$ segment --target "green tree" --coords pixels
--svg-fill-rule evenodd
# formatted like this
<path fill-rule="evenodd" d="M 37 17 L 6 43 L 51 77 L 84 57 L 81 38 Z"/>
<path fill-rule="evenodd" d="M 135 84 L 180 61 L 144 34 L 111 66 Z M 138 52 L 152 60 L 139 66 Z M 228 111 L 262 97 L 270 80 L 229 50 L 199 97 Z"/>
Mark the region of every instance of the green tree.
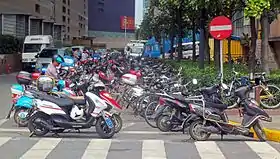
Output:
<path fill-rule="evenodd" d="M 250 23 L 251 39 L 251 43 L 249 53 L 249 69 L 251 73 L 251 75 L 254 71 L 255 66 L 256 62 L 255 60 L 256 56 L 255 54 L 256 50 L 257 33 L 256 28 L 256 20 L 260 18 L 263 15 L 264 11 L 266 16 L 268 10 L 270 9 L 270 1 L 268 0 L 247 0 L 246 2 L 246 6 L 244 10 L 245 12 L 245 16 L 250 18 Z M 264 58 L 262 64 L 267 63 L 267 53 L 265 56 L 263 52 L 262 54 L 263 58 Z M 268 38 L 267 41 L 268 43 Z M 267 34 L 266 36 L 268 36 Z"/>

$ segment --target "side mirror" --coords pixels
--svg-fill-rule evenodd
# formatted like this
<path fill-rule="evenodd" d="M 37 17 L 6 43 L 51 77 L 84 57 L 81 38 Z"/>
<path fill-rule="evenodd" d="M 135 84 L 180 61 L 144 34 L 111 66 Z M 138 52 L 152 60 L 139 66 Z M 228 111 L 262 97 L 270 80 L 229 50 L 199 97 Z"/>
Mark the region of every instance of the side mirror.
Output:
<path fill-rule="evenodd" d="M 198 84 L 198 83 L 197 79 L 193 79 L 192 82 L 194 85 Z"/>
<path fill-rule="evenodd" d="M 36 56 L 35 54 L 35 58 L 38 58 L 39 57 L 38 53 Z"/>

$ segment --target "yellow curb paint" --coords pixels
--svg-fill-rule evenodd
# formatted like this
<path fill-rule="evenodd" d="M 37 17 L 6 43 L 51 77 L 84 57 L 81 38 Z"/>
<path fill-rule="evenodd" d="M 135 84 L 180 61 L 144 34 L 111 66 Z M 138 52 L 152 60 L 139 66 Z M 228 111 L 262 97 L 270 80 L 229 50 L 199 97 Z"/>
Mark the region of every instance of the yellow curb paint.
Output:
<path fill-rule="evenodd" d="M 279 130 L 264 128 L 265 133 L 267 138 L 267 140 L 276 142 L 280 142 L 280 130 Z M 229 121 L 230 124 L 237 125 L 241 125 L 240 123 L 232 121 Z M 254 138 L 257 139 L 258 139 L 252 127 L 250 130 L 250 132 L 254 133 Z"/>

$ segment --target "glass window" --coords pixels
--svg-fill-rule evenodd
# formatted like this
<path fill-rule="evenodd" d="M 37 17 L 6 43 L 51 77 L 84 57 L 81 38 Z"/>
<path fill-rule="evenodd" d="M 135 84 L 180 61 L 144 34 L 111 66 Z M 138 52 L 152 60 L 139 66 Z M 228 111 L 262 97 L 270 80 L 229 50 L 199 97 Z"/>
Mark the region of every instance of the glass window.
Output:
<path fill-rule="evenodd" d="M 40 52 L 42 44 L 24 44 L 24 51 L 22 52 L 27 53 L 31 53 Z"/>
<path fill-rule="evenodd" d="M 56 49 L 43 49 L 39 55 L 39 57 L 44 58 L 52 58 L 54 55 L 58 53 L 58 50 Z"/>

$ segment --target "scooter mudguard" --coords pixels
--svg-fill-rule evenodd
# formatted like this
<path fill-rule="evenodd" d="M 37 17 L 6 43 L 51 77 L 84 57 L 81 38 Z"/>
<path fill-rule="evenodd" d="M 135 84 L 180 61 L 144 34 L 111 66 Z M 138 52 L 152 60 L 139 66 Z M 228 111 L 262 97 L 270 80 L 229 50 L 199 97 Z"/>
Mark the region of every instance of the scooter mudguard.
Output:
<path fill-rule="evenodd" d="M 16 94 L 19 95 L 23 93 L 24 91 L 24 89 L 22 85 L 18 84 L 14 84 L 11 86 L 11 90 L 12 94 Z"/>
<path fill-rule="evenodd" d="M 21 96 L 17 101 L 15 104 L 16 109 L 17 108 L 22 107 L 28 109 L 32 108 L 33 104 L 33 99 L 29 97 L 25 96 Z"/>

